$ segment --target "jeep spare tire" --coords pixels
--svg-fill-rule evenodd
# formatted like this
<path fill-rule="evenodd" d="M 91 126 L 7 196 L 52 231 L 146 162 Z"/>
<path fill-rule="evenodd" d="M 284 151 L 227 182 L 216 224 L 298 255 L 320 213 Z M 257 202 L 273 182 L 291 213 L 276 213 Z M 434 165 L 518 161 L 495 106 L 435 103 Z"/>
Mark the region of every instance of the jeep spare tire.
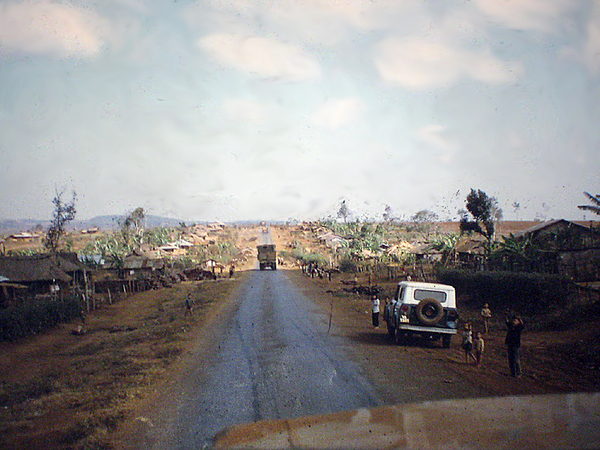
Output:
<path fill-rule="evenodd" d="M 435 299 L 431 298 L 427 298 L 420 301 L 416 308 L 416 314 L 417 318 L 422 324 L 427 325 L 434 325 L 438 323 L 442 318 L 444 313 L 443 307 L 439 301 Z"/>

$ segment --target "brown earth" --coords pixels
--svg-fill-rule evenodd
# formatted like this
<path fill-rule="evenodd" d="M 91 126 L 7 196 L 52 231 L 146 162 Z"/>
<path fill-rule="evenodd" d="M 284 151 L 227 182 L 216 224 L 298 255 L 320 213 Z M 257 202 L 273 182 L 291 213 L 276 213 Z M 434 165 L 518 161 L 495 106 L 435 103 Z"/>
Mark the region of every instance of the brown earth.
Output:
<path fill-rule="evenodd" d="M 120 448 L 121 432 L 139 418 L 137 412 L 154 399 L 162 384 L 173 378 L 187 365 L 186 356 L 192 347 L 196 349 L 208 338 L 201 332 L 232 299 L 237 283 L 244 277 L 242 273 L 232 279 L 205 282 L 183 283 L 172 288 L 141 293 L 90 314 L 85 323 L 86 334 L 80 337 L 70 334 L 77 324 L 67 324 L 18 344 L 3 344 L 0 348 L 0 419 L 1 443 L 7 448 Z M 523 378 L 509 378 L 503 343 L 502 325 L 498 319 L 493 322 L 491 331 L 486 337 L 486 352 L 481 366 L 467 365 L 456 341 L 450 349 L 441 349 L 439 344 L 396 347 L 388 341 L 385 328 L 373 329 L 370 323 L 369 298 L 343 292 L 342 276 L 330 281 L 305 276 L 299 271 L 289 271 L 289 277 L 326 310 L 331 310 L 334 333 L 349 337 L 349 352 L 393 398 L 395 391 L 406 385 L 406 380 L 398 379 L 396 367 L 408 354 L 413 362 L 426 370 L 446 370 L 474 385 L 482 386 L 492 395 L 513 395 L 584 391 L 597 391 L 600 387 L 598 367 L 586 366 L 571 346 L 597 332 L 598 323 L 584 323 L 570 330 L 552 333 L 528 331 L 523 336 Z M 184 317 L 183 300 L 191 292 L 197 300 L 197 309 L 192 317 Z M 462 309 L 463 316 L 475 320 L 478 312 Z"/>
<path fill-rule="evenodd" d="M 140 293 L 89 314 L 84 324 L 85 334 L 80 336 L 71 334 L 80 323 L 64 324 L 45 334 L 33 337 L 16 344 L 0 344 L 0 446 L 4 448 L 51 449 L 82 448 L 119 448 L 119 444 L 111 446 L 112 434 L 127 420 L 135 417 L 134 411 L 155 392 L 156 388 L 178 370 L 178 363 L 189 348 L 197 341 L 204 326 L 234 290 L 242 273 L 233 279 L 221 279 L 214 281 L 182 283 L 171 288 Z M 184 300 L 189 292 L 197 302 L 192 316 L 185 316 Z"/>
<path fill-rule="evenodd" d="M 406 361 L 405 355 L 409 354 L 412 360 L 437 371 L 436 365 L 443 365 L 443 370 L 454 373 L 471 384 L 483 387 L 493 396 L 595 391 L 600 390 L 599 319 L 583 322 L 569 329 L 561 331 L 536 331 L 526 328 L 522 337 L 522 352 L 521 359 L 523 375 L 519 380 L 510 377 L 504 341 L 504 317 L 493 316 L 488 335 L 484 335 L 485 351 L 482 362 L 479 366 L 465 362 L 464 353 L 460 347 L 459 337 L 455 336 L 450 349 L 442 349 L 440 342 L 426 343 L 416 343 L 406 346 L 395 346 L 388 337 L 384 320 L 379 329 L 373 329 L 371 322 L 370 301 L 368 297 L 348 293 L 340 295 L 347 286 L 341 283 L 343 276 L 330 282 L 326 279 L 310 278 L 297 272 L 293 278 L 303 285 L 305 293 L 321 303 L 325 309 L 333 307 L 333 321 L 337 324 L 338 330 L 353 342 L 351 350 L 358 361 L 362 360 L 375 376 L 383 377 L 391 393 L 407 382 L 397 378 L 395 367 Z M 483 330 L 479 311 L 464 306 L 460 308 L 461 320 L 471 322 L 476 330 Z M 391 296 L 395 283 L 378 282 L 385 294 L 379 296 L 385 298 L 386 292 Z M 367 283 L 366 279 L 359 278 L 359 283 Z"/>
<path fill-rule="evenodd" d="M 62 325 L 51 331 L 16 344 L 0 344 L 0 444 L 3 448 L 54 449 L 79 448 L 122 448 L 129 429 L 144 419 L 139 413 L 155 400 L 162 387 L 190 364 L 190 351 L 211 343 L 205 331 L 211 323 L 218 328 L 223 310 L 234 301 L 236 287 L 244 276 L 243 272 L 230 279 L 201 282 L 186 282 L 170 288 L 139 293 L 90 314 L 84 325 L 86 333 L 80 337 L 71 333 L 79 323 Z M 454 390 L 453 396 L 460 396 L 457 380 L 483 387 L 491 396 L 590 391 L 600 391 L 598 333 L 600 321 L 597 317 L 577 324 L 563 331 L 537 331 L 529 327 L 523 335 L 523 377 L 515 380 L 509 376 L 503 341 L 503 318 L 495 314 L 490 333 L 485 336 L 486 348 L 483 363 L 479 366 L 467 364 L 456 340 L 450 349 L 441 349 L 439 343 L 428 345 L 395 346 L 388 341 L 384 325 L 378 330 L 370 325 L 369 299 L 343 290 L 348 286 L 341 282 L 351 276 L 338 276 L 331 280 L 307 277 L 299 271 L 289 271 L 289 275 L 306 294 L 331 313 L 333 333 L 348 337 L 348 352 L 393 399 L 407 381 L 399 379 L 395 366 L 408 357 L 421 369 L 453 375 L 445 378 Z M 192 317 L 184 316 L 183 300 L 191 292 L 197 300 L 197 308 Z M 461 317 L 480 327 L 477 310 L 461 307 Z M 395 283 L 378 280 L 386 297 Z M 280 249 L 289 237 L 282 235 L 275 239 Z M 359 277 L 358 284 L 368 284 L 368 279 Z"/>

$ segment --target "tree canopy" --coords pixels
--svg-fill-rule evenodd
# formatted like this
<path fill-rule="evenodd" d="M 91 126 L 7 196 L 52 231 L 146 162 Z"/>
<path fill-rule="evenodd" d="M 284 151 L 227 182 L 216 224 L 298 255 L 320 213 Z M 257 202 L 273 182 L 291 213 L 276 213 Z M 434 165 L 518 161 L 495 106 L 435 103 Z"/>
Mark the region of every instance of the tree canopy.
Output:
<path fill-rule="evenodd" d="M 65 203 L 62 199 L 63 191 L 55 193 L 56 194 L 52 201 L 54 205 L 54 210 L 50 225 L 42 241 L 45 248 L 52 252 L 58 252 L 61 237 L 65 234 L 65 228 L 67 223 L 75 219 L 76 211 L 75 205 L 76 201 L 76 194 L 73 190 L 71 202 Z"/>
<path fill-rule="evenodd" d="M 474 231 L 484 236 L 489 241 L 493 240 L 495 232 L 495 222 L 502 217 L 502 211 L 498 206 L 496 198 L 488 196 L 484 191 L 471 189 L 466 198 L 466 207 L 467 211 L 462 210 L 459 212 L 460 216 L 460 227 L 461 231 Z"/>

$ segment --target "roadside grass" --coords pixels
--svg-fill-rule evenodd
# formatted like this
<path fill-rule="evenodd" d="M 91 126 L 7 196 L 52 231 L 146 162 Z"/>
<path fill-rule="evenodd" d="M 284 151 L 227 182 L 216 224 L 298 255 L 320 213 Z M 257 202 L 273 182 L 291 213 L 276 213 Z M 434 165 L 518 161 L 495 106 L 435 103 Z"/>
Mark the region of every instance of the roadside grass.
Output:
<path fill-rule="evenodd" d="M 85 334 L 77 336 L 71 334 L 74 325 L 64 325 L 45 334 L 31 338 L 39 341 L 41 345 L 3 347 L 0 351 L 18 352 L 12 360 L 17 362 L 10 368 L 4 367 L 0 376 L 0 446 L 5 448 L 82 449 L 111 449 L 109 435 L 132 413 L 132 405 L 165 376 L 170 366 L 181 357 L 186 347 L 194 339 L 194 331 L 202 326 L 204 317 L 213 305 L 230 295 L 240 277 L 215 281 L 181 283 L 170 288 L 139 293 L 90 315 L 84 325 Z M 189 292 L 196 300 L 194 315 L 185 317 L 183 304 Z M 38 366 L 34 372 L 27 369 L 33 365 Z M 12 377 L 6 376 L 5 370 L 10 370 Z"/>

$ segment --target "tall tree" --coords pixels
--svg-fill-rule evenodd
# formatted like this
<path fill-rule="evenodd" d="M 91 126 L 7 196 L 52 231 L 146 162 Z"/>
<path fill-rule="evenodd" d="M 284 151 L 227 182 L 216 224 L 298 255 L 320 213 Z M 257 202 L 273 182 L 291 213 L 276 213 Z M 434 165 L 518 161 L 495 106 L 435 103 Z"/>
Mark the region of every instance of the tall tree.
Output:
<path fill-rule="evenodd" d="M 347 224 L 347 220 L 350 214 L 350 211 L 347 205 L 346 200 L 343 200 L 341 203 L 337 213 L 337 217 L 339 217 L 343 218 L 345 224 L 346 222 Z"/>
<path fill-rule="evenodd" d="M 584 192 L 585 196 L 593 203 L 590 205 L 579 205 L 578 208 L 582 210 L 585 210 L 590 211 L 598 215 L 600 215 L 600 194 L 595 195 L 595 196 L 587 192 Z"/>
<path fill-rule="evenodd" d="M 385 222 L 393 222 L 394 220 L 394 212 L 391 206 L 389 205 L 385 205 L 384 213 L 383 214 L 383 218 Z"/>
<path fill-rule="evenodd" d="M 459 213 L 461 217 L 460 222 L 460 227 L 461 231 L 474 231 L 484 236 L 490 244 L 494 240 L 495 230 L 495 222 L 502 217 L 502 211 L 499 207 L 496 198 L 488 196 L 484 191 L 471 189 L 466 199 L 466 207 L 467 211 L 461 210 Z M 472 219 L 468 217 L 470 212 Z"/>
<path fill-rule="evenodd" d="M 512 203 L 512 206 L 516 215 L 516 219 L 519 220 L 519 212 L 521 208 L 521 207 L 520 203 L 515 201 L 515 202 Z"/>
<path fill-rule="evenodd" d="M 144 235 L 144 220 L 146 217 L 146 213 L 143 208 L 137 207 L 132 212 L 127 215 L 121 224 L 121 236 L 123 237 L 123 241 L 126 247 L 130 247 L 132 243 L 137 246 L 141 246 Z"/>
<path fill-rule="evenodd" d="M 414 222 L 415 230 L 424 234 L 428 240 L 432 229 L 434 224 L 439 220 L 439 216 L 435 212 L 425 209 L 417 212 L 409 219 Z"/>
<path fill-rule="evenodd" d="M 63 191 L 56 193 L 53 199 L 54 210 L 50 225 L 42 241 L 45 248 L 54 253 L 58 251 L 61 237 L 65 234 L 65 228 L 67 223 L 75 219 L 76 211 L 75 205 L 76 201 L 76 194 L 74 190 L 72 193 L 72 197 L 71 201 L 67 203 L 62 200 Z"/>
<path fill-rule="evenodd" d="M 130 246 L 132 238 L 136 241 L 135 244 L 140 245 L 143 237 L 144 227 L 145 212 L 142 207 L 138 207 L 126 216 L 121 226 L 121 232 L 125 245 Z"/>

